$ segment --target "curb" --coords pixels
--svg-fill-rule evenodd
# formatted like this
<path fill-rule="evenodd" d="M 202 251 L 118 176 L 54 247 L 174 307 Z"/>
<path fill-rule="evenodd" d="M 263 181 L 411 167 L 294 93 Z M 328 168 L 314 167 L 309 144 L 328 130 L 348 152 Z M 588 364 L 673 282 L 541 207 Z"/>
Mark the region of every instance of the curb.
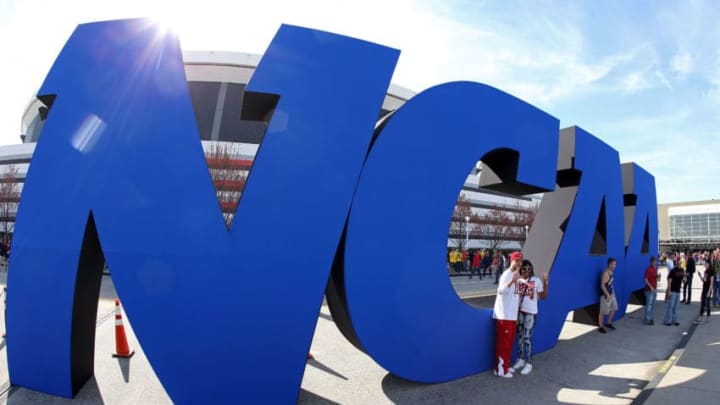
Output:
<path fill-rule="evenodd" d="M 643 388 L 641 392 L 631 403 L 631 405 L 640 405 L 647 401 L 667 373 L 681 358 L 690 339 L 694 334 L 699 324 L 693 322 L 688 330 L 688 331 L 679 342 L 675 349 L 655 375 Z"/>

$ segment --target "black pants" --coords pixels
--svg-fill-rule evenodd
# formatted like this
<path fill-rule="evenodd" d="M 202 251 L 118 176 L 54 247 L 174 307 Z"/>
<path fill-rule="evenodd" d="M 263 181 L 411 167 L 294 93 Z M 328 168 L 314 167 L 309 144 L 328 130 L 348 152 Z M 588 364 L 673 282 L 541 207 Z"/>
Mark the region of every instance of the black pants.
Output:
<path fill-rule="evenodd" d="M 681 301 L 685 303 L 689 303 L 691 301 L 692 289 L 692 284 L 693 276 L 688 274 L 686 283 L 683 287 L 683 296 Z"/>
<path fill-rule="evenodd" d="M 701 317 L 703 314 L 703 312 L 706 312 L 706 316 L 710 317 L 710 300 L 708 292 L 709 291 L 704 288 L 703 288 L 700 301 L 701 301 L 700 313 L 699 314 Z"/>

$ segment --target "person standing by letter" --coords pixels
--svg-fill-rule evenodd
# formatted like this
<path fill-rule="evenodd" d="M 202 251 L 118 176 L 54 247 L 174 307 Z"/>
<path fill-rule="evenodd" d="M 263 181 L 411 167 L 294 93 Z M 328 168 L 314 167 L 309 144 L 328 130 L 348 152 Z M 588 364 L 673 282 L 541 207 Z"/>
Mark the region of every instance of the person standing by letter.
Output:
<path fill-rule="evenodd" d="M 614 292 L 614 279 L 613 274 L 617 264 L 615 258 L 609 258 L 607 267 L 601 277 L 601 282 L 600 286 L 602 294 L 600 300 L 600 309 L 598 319 L 598 331 L 601 333 L 606 333 L 605 327 L 612 330 L 616 329 L 612 323 L 613 318 L 618 308 L 617 301 Z M 604 325 L 604 316 L 608 315 L 607 324 Z"/>
<path fill-rule="evenodd" d="M 699 316 L 695 323 L 702 323 L 702 316 L 704 311 L 706 314 L 706 322 L 709 322 L 710 312 L 710 297 L 715 276 L 713 268 L 710 262 L 705 262 L 705 270 L 701 278 L 703 282 L 701 294 L 700 299 L 701 303 Z"/>
<path fill-rule="evenodd" d="M 667 279 L 668 281 L 668 288 L 666 291 L 666 295 L 665 299 L 667 302 L 666 311 L 664 319 L 664 325 L 668 326 L 672 325 L 679 326 L 677 311 L 678 313 L 678 304 L 680 292 L 684 275 L 684 271 L 679 267 L 675 267 L 669 271 Z"/>
<path fill-rule="evenodd" d="M 521 294 L 517 328 L 517 350 L 518 358 L 513 368 L 516 371 L 520 370 L 520 374 L 525 375 L 531 372 L 533 368 L 532 361 L 532 342 L 538 310 L 538 297 L 544 300 L 547 296 L 547 289 L 549 273 L 543 273 L 542 278 L 535 276 L 532 263 L 528 260 L 523 260 L 520 271 L 521 277 L 517 283 L 518 288 Z"/>
<path fill-rule="evenodd" d="M 647 325 L 654 325 L 653 315 L 653 311 L 656 300 L 657 280 L 658 272 L 656 264 L 656 257 L 651 257 L 649 266 L 645 272 L 645 295 L 646 299 L 645 308 L 645 314 L 644 323 Z"/>
<path fill-rule="evenodd" d="M 683 297 L 682 302 L 685 304 L 690 304 L 691 300 L 692 290 L 692 283 L 694 275 L 696 271 L 696 265 L 692 255 L 689 251 L 686 254 L 686 282 L 683 288 Z"/>
<path fill-rule="evenodd" d="M 717 308 L 720 307 L 720 252 L 716 249 L 712 256 L 708 256 L 713 258 L 709 260 L 713 269 L 715 275 L 713 285 L 713 291 L 714 289 L 712 300 L 713 305 Z"/>
<path fill-rule="evenodd" d="M 516 330 L 516 324 L 518 315 L 519 303 L 519 292 L 517 288 L 517 282 L 520 277 L 519 271 L 522 263 L 523 257 L 521 252 L 517 251 L 511 254 L 511 265 L 504 271 L 500 277 L 493 313 L 493 317 L 496 321 L 496 353 L 497 363 L 494 372 L 495 375 L 505 378 L 513 378 L 513 370 L 510 366 L 512 347 Z"/>
<path fill-rule="evenodd" d="M 481 255 L 481 251 L 480 250 L 476 250 L 473 255 L 472 260 L 472 269 L 470 274 L 469 279 L 472 279 L 473 273 L 478 273 L 480 279 L 482 280 L 482 271 L 480 268 Z"/>

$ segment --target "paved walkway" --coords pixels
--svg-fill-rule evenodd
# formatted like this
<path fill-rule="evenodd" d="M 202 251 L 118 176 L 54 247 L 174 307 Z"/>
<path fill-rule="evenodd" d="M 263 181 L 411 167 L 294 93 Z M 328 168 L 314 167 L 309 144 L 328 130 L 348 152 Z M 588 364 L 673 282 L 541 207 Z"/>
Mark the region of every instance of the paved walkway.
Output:
<path fill-rule="evenodd" d="M 681 344 L 660 370 L 657 380 L 652 382 L 647 388 L 645 393 L 648 397 L 644 404 L 705 404 L 720 403 L 720 316 L 719 310 L 714 308 L 709 323 L 695 324 L 690 327 L 689 338 Z M 697 304 L 691 306 L 698 310 Z"/>
<path fill-rule="evenodd" d="M 481 403 L 514 404 L 531 402 L 538 403 L 617 404 L 642 403 L 659 404 L 680 402 L 686 404 L 720 402 L 719 368 L 720 356 L 720 312 L 716 308 L 711 323 L 696 325 L 692 323 L 698 312 L 697 298 L 700 290 L 695 290 L 695 303 L 680 306 L 680 326 L 667 327 L 658 322 L 655 326 L 642 325 L 642 307 L 632 305 L 626 317 L 616 323 L 618 330 L 604 335 L 597 333 L 594 327 L 567 322 L 556 348 L 535 356 L 535 370 L 529 376 L 519 376 L 510 380 L 500 379 L 487 372 L 444 384 L 417 384 L 392 376 L 345 340 L 337 330 L 326 307 L 322 308 L 312 345 L 315 360 L 308 362 L 298 400 L 298 404 L 365 404 L 472 404 Z M 8 384 L 4 342 L 0 342 L 0 400 L 9 404 L 167 404 L 171 403 L 148 363 L 134 335 L 130 324 L 126 323 L 130 345 L 138 352 L 131 360 L 111 358 L 114 344 L 114 327 L 111 316 L 114 293 L 110 279 L 105 276 L 98 315 L 95 364 L 96 376 L 82 389 L 74 400 L 66 400 L 19 388 L 10 388 Z M 661 301 L 656 309 L 656 322 L 664 315 L 665 304 Z M 5 273 L 0 271 L 0 289 L 5 282 Z M 242 402 L 242 393 L 238 393 L 238 402 Z M 452 344 L 452 337 L 448 337 L 448 344 Z"/>

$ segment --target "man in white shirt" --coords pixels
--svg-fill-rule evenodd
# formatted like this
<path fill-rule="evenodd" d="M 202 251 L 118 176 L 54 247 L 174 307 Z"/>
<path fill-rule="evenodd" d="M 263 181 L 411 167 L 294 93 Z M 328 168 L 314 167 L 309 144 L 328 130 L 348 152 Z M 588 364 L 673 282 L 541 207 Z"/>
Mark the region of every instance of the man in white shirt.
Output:
<path fill-rule="evenodd" d="M 668 272 L 673 269 L 675 265 L 674 260 L 674 254 L 671 253 L 667 255 L 666 264 Z"/>
<path fill-rule="evenodd" d="M 493 317 L 496 321 L 496 351 L 497 363 L 494 372 L 495 375 L 505 378 L 512 378 L 513 374 L 510 366 L 512 346 L 514 340 L 519 307 L 519 292 L 516 288 L 517 282 L 520 277 L 519 269 L 522 263 L 523 257 L 521 252 L 517 251 L 511 254 L 511 264 L 502 274 L 500 278 L 493 313 Z"/>

